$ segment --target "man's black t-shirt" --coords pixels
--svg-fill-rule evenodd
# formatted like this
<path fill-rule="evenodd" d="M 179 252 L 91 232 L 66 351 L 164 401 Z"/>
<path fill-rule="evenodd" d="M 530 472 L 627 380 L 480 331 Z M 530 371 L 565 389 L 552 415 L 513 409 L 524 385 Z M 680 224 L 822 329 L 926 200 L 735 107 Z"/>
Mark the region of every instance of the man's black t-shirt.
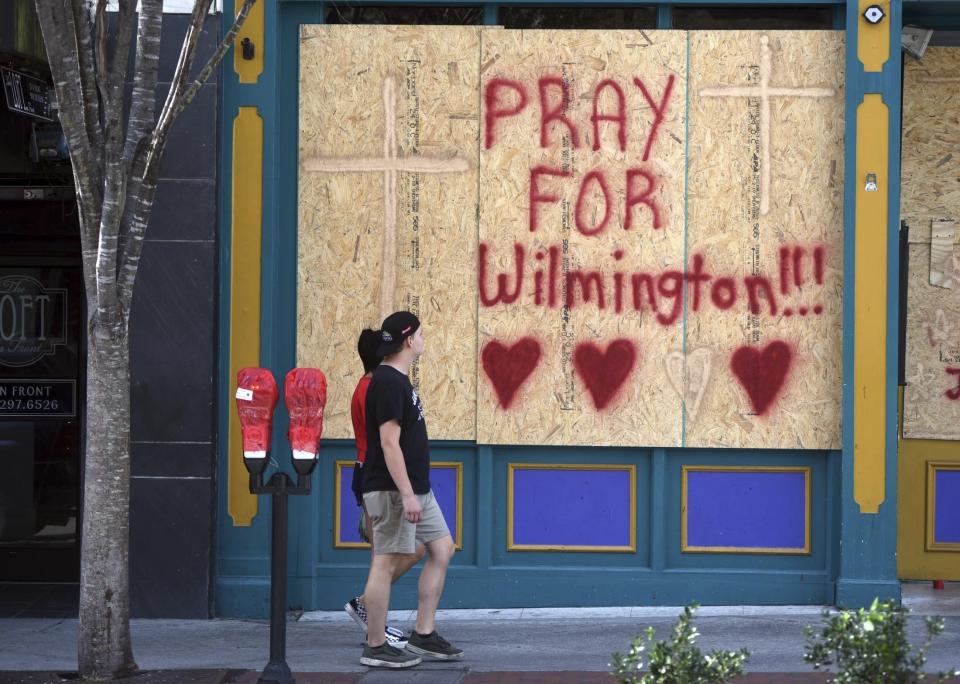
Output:
<path fill-rule="evenodd" d="M 430 492 L 429 471 L 429 452 L 428 439 L 421 401 L 406 374 L 386 364 L 381 364 L 374 371 L 366 396 L 366 431 L 368 448 L 364 468 L 363 492 L 368 492 L 398 489 L 388 470 L 381 443 L 379 429 L 381 425 L 395 419 L 400 425 L 400 447 L 404 457 L 408 477 L 414 492 L 420 495 Z"/>

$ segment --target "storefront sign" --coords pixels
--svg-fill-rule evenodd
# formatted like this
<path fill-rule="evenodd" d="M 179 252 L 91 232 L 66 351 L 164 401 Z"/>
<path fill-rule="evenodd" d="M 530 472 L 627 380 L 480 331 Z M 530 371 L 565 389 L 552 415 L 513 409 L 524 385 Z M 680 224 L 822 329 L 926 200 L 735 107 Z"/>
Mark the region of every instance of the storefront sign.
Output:
<path fill-rule="evenodd" d="M 0 366 L 15 367 L 26 367 L 46 356 L 54 354 L 57 348 L 67 344 L 67 290 L 63 288 L 45 288 L 39 280 L 22 274 L 0 275 Z"/>
<path fill-rule="evenodd" d="M 45 121 L 53 121 L 51 114 L 49 91 L 47 84 L 43 81 L 34 77 L 6 68 L 0 68 L 8 108 L 12 111 Z"/>
<path fill-rule="evenodd" d="M 0 418 L 17 417 L 15 418 L 76 417 L 76 380 L 66 380 L 24 379 L 4 380 L 0 379 Z"/>

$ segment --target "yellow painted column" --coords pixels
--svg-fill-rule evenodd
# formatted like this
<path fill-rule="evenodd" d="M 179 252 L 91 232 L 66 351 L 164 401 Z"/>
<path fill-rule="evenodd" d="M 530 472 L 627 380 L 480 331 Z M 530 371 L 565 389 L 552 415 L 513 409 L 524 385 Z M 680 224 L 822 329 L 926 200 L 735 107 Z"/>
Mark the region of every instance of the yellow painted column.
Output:
<path fill-rule="evenodd" d="M 879 73 L 890 56 L 890 17 L 891 13 L 890 0 L 881 1 L 871 0 L 859 0 L 859 10 L 861 18 L 858 28 L 858 59 L 863 63 L 865 72 L 870 73 Z M 878 23 L 872 24 L 863 19 L 864 12 L 871 6 L 879 6 L 886 16 Z"/>
<path fill-rule="evenodd" d="M 884 498 L 886 433 L 887 281 L 888 255 L 887 251 L 888 165 L 888 109 L 878 94 L 867 94 L 857 111 L 857 197 L 855 227 L 855 238 L 854 387 L 854 498 L 863 513 L 876 513 Z M 867 189 L 872 182 L 876 189 Z"/>
<path fill-rule="evenodd" d="M 238 76 L 239 84 L 251 84 L 256 83 L 264 67 L 264 6 L 268 0 L 257 0 L 251 8 L 243 25 L 237 35 L 234 48 L 234 69 Z M 252 52 L 252 59 L 244 59 L 244 41 L 247 41 L 247 50 Z"/>
<path fill-rule="evenodd" d="M 240 107 L 233 126 L 232 198 L 230 292 L 230 369 L 231 397 L 234 390 L 238 369 L 260 365 L 260 320 L 263 158 L 263 121 L 255 107 Z M 239 418 L 232 406 L 229 412 L 227 510 L 235 526 L 249 526 L 257 513 L 257 497 L 249 493 L 248 474 L 244 466 Z"/>
<path fill-rule="evenodd" d="M 885 497 L 887 351 L 888 247 L 888 205 L 890 190 L 889 165 L 889 109 L 878 93 L 867 93 L 858 107 L 856 115 L 856 176 L 852 181 L 856 187 L 855 233 L 854 370 L 854 397 L 853 456 L 854 498 L 863 513 L 877 513 Z M 879 73 L 890 57 L 890 3 L 860 0 L 859 7 L 861 17 L 858 23 L 858 57 L 867 73 Z M 862 17 L 864 12 L 870 5 L 878 5 L 886 15 L 879 23 L 872 24 Z"/>

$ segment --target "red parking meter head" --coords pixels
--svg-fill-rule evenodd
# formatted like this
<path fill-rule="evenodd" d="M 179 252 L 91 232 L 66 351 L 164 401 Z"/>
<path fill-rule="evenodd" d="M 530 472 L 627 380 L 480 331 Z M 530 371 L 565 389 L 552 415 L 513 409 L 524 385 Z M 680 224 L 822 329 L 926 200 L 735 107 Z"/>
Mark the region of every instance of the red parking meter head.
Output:
<path fill-rule="evenodd" d="M 327 385 L 325 376 L 319 369 L 309 368 L 295 368 L 288 373 L 285 379 L 284 394 L 290 420 L 288 434 L 292 449 L 293 465 L 298 474 L 309 475 L 315 467 L 319 450 L 319 442 L 322 432 Z"/>
<path fill-rule="evenodd" d="M 238 412 L 241 426 L 245 468 L 252 474 L 260 473 L 265 469 L 270 448 L 273 415 L 278 399 L 278 391 L 274 377 L 269 370 L 261 368 L 245 368 L 238 371 L 236 398 Z"/>

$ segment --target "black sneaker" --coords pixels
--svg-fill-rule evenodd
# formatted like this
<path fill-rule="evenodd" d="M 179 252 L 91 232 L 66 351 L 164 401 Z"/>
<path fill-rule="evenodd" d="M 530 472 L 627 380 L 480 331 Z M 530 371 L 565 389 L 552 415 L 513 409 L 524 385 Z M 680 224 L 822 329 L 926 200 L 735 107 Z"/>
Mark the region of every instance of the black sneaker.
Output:
<path fill-rule="evenodd" d="M 405 668 L 415 666 L 422 662 L 420 657 L 394 647 L 386 643 L 376 647 L 365 645 L 360 660 L 361 664 L 373 667 L 398 668 Z"/>
<path fill-rule="evenodd" d="M 435 631 L 428 635 L 422 635 L 413 630 L 410 635 L 406 648 L 411 653 L 428 656 L 440 660 L 456 660 L 463 658 L 463 651 L 449 643 Z"/>
<path fill-rule="evenodd" d="M 344 611 L 355 621 L 358 626 L 366 632 L 367 626 L 367 614 L 362 598 L 358 596 L 344 604 Z M 402 649 L 406 644 L 406 639 L 402 630 L 392 626 L 387 625 L 385 629 L 386 637 L 389 643 L 394 646 Z M 366 635 L 364 638 L 366 644 Z"/>
<path fill-rule="evenodd" d="M 367 617 L 365 607 L 360 596 L 359 596 L 345 603 L 344 608 L 345 612 L 353 619 L 360 628 L 366 631 L 367 627 Z"/>

